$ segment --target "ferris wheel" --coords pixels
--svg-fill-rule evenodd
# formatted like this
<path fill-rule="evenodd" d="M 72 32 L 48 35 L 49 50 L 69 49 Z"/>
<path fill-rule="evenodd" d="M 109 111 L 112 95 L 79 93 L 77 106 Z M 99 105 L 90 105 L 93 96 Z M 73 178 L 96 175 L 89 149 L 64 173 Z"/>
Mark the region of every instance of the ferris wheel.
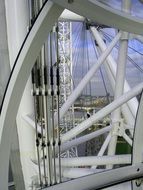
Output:
<path fill-rule="evenodd" d="M 98 1 L 86 0 L 53 0 L 44 2 L 41 9 L 37 12 L 26 37 L 23 43 L 13 66 L 2 104 L 0 120 L 0 184 L 2 190 L 7 189 L 8 185 L 8 169 L 13 130 L 14 132 L 17 119 L 17 126 L 23 119 L 20 115 L 27 112 L 26 99 L 28 97 L 29 106 L 34 104 L 34 109 L 31 108 L 29 112 L 33 112 L 34 117 L 33 121 L 27 117 L 25 124 L 26 130 L 20 127 L 18 132 L 21 143 L 21 151 L 20 156 L 24 158 L 22 169 L 26 189 L 34 188 L 37 189 L 74 189 L 79 190 L 108 188 L 110 186 L 123 183 L 123 187 L 119 185 L 115 186 L 115 189 L 142 189 L 142 178 L 143 174 L 142 157 L 143 134 L 142 125 L 142 103 L 143 99 L 142 95 L 143 83 L 140 83 L 131 88 L 126 79 L 126 63 L 128 58 L 127 51 L 130 38 L 134 38 L 142 42 L 143 21 L 139 18 L 132 16 L 130 11 L 131 7 L 131 0 L 122 1 L 123 6 L 122 11 L 114 10 Z M 69 32 L 65 25 L 57 24 L 58 19 L 65 9 L 76 13 L 76 16 L 66 10 L 70 16 L 83 21 L 86 17 L 90 33 L 95 43 L 96 52 L 98 56 L 96 62 L 89 68 L 75 88 L 68 88 L 68 94 L 65 88 L 62 96 L 60 96 L 61 88 L 59 81 L 61 77 L 63 82 L 67 83 L 65 76 L 71 68 L 67 67 L 67 72 L 62 69 L 63 76 L 61 76 L 60 70 L 60 63 L 67 62 L 69 67 L 71 59 L 67 47 L 71 48 L 67 41 L 70 37 Z M 72 121 L 72 128 L 68 122 L 73 119 L 73 105 L 82 92 L 102 65 L 103 65 L 114 93 L 114 100 L 110 102 L 104 107 L 86 118 L 81 122 L 76 124 Z M 77 145 L 82 144 L 105 133 L 105 139 L 96 156 L 78 156 Z M 117 140 L 120 136 L 130 147 L 132 151 L 127 154 L 120 154 L 116 153 Z M 104 31 L 100 30 L 100 24 L 108 27 L 117 28 L 116 33 L 107 44 L 103 37 Z M 85 130 L 90 129 L 99 121 L 107 116 L 111 118 L 108 121 L 108 125 L 98 130 L 93 130 L 88 134 L 83 133 Z M 65 41 L 68 45 L 64 47 L 63 42 L 63 37 L 60 31 L 60 27 L 69 34 Z M 115 46 L 117 46 L 118 55 L 117 64 L 111 53 Z M 30 90 L 30 82 L 26 85 L 31 73 L 32 77 L 32 96 Z M 70 157 L 69 150 L 77 152 L 74 157 Z M 33 127 L 30 131 L 27 125 L 28 121 Z M 70 117 L 68 121 L 64 118 L 68 112 Z M 99 23 L 98 27 L 91 24 L 92 22 Z M 136 96 L 141 95 L 139 102 Z M 71 87 L 73 85 L 72 80 L 70 80 Z M 28 173 L 31 178 L 27 179 Z M 45 63 L 47 58 L 48 66 Z M 24 183 L 18 182 L 21 186 Z M 33 183 L 30 187 L 29 182 Z M 35 143 L 35 135 L 36 137 L 36 146 Z M 64 129 L 64 133 L 60 132 Z"/>

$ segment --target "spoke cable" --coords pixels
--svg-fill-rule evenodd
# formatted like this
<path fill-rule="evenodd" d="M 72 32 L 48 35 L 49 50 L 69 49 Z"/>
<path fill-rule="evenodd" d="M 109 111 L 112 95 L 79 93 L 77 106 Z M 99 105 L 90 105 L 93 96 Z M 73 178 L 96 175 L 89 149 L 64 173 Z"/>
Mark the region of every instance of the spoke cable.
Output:
<path fill-rule="evenodd" d="M 45 185 L 47 185 L 46 172 L 45 156 L 45 145 L 46 147 L 45 143 L 44 130 L 44 123 L 43 119 L 44 115 L 44 105 L 42 91 L 43 87 L 42 74 L 42 69 L 41 56 L 41 52 L 38 60 L 39 62 L 38 72 L 38 76 L 39 92 L 39 106 L 40 118 L 41 134 L 41 143 L 42 153 L 43 167 L 44 175 Z"/>
<path fill-rule="evenodd" d="M 143 69 L 132 59 L 128 54 L 127 56 L 128 60 L 141 72 L 143 73 Z M 108 36 L 103 34 L 106 39 L 106 40 L 111 41 L 112 39 Z M 117 45 L 114 47 L 117 49 L 120 47 Z"/>
<path fill-rule="evenodd" d="M 32 70 L 31 74 L 32 82 L 33 90 L 34 106 L 34 113 L 35 121 L 36 137 L 36 145 L 37 155 L 38 163 L 39 179 L 40 186 L 42 189 L 42 179 L 41 172 L 40 157 L 40 153 L 39 146 L 40 144 L 38 132 L 38 126 L 37 119 L 38 121 L 37 112 L 37 108 L 36 104 L 37 104 L 36 98 L 36 94 L 37 78 L 37 63 L 36 63 Z"/>
<path fill-rule="evenodd" d="M 52 185 L 51 166 L 51 160 L 50 156 L 51 150 L 51 146 L 49 134 L 50 132 L 48 121 L 48 117 L 49 119 L 50 117 L 48 114 L 48 104 L 47 99 L 49 98 L 48 93 L 48 85 L 47 72 L 47 68 L 45 56 L 45 45 L 44 47 L 44 74 L 43 72 L 44 76 L 44 82 L 43 80 L 44 86 L 44 98 L 45 108 L 44 112 L 45 111 L 44 115 L 45 119 L 45 123 L 46 137 L 46 142 L 45 144 L 47 148 L 47 157 L 46 155 L 48 166 L 49 179 L 49 183 L 50 187 Z"/>

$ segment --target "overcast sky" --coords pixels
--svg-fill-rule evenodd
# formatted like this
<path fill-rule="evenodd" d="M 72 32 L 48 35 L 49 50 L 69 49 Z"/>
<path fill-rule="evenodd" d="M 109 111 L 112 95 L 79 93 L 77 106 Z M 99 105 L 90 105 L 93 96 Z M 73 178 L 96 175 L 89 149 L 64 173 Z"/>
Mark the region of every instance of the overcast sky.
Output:
<path fill-rule="evenodd" d="M 97 56 L 95 52 L 95 47 L 96 49 L 95 43 L 92 38 L 90 32 L 86 30 L 82 23 L 73 23 L 73 55 L 73 75 L 75 86 L 79 85 L 78 84 L 88 71 L 93 65 L 94 64 L 96 64 Z M 131 86 L 132 87 L 139 83 L 143 80 L 143 71 L 140 69 L 143 69 L 143 45 L 139 42 L 136 40 L 131 40 L 129 41 L 128 54 L 128 58 L 126 68 L 126 77 Z M 82 94 L 84 94 L 96 96 L 103 96 L 106 94 L 104 85 L 103 84 L 103 80 L 105 81 L 106 87 L 110 94 L 113 95 L 110 83 L 104 69 L 104 67 L 102 67 L 94 76 L 84 90 Z M 108 45 L 113 38 L 115 34 L 115 33 L 114 29 L 106 29 L 104 30 L 103 31 L 103 35 L 106 40 L 106 44 L 108 47 Z M 112 54 L 115 60 L 117 61 L 118 53 L 118 47 L 117 47 L 113 49 Z M 101 71 L 104 77 L 102 79 Z"/>

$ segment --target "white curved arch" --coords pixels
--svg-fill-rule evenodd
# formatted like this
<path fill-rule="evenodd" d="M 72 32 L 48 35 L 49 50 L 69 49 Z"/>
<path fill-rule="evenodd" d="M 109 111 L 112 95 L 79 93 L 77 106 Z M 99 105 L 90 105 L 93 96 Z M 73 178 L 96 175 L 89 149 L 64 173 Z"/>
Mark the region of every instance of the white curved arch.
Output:
<path fill-rule="evenodd" d="M 45 6 L 34 26 L 27 40 L 26 41 L 21 53 L 17 61 L 17 64 L 12 75 L 6 96 L 6 98 L 4 102 L 4 106 L 2 110 L 0 121 L 1 125 L 0 132 L 0 155 L 1 153 L 0 161 L 1 165 L 0 166 L 0 183 L 3 190 L 7 189 L 7 176 L 9 156 L 11 137 L 13 127 L 15 123 L 14 123 L 19 104 L 22 94 L 25 85 L 31 69 L 43 43 L 47 36 L 47 34 L 50 30 L 55 21 L 59 16 L 63 10 L 61 7 L 50 2 L 48 2 Z M 123 30 L 129 30 L 135 33 L 142 34 L 143 28 L 143 23 L 141 20 L 128 16 L 124 14 L 120 15 L 115 13 L 108 10 L 110 14 L 109 16 L 113 15 L 117 18 L 116 23 L 114 20 L 106 23 L 112 26 L 117 27 Z M 88 12 L 89 16 L 88 17 L 92 19 L 96 16 L 94 15 L 96 11 L 94 9 L 94 13 L 88 8 L 92 8 L 91 5 L 93 5 L 91 2 L 83 0 L 77 0 L 76 3 L 82 3 L 77 7 L 77 12 L 80 13 L 80 10 L 84 15 Z M 53 1 L 61 3 L 63 2 L 67 3 L 64 5 L 66 6 L 70 5 L 66 2 L 61 0 L 58 1 L 54 0 Z M 121 23 L 117 25 L 117 21 L 121 18 Z M 126 26 L 127 21 L 131 25 L 130 27 Z M 104 24 L 105 20 L 97 20 Z M 104 7 L 98 7 L 100 10 Z M 97 11 L 98 17 L 100 12 Z M 84 14 L 82 10 L 86 10 Z M 73 5 L 73 10 L 76 10 Z M 105 10 L 104 14 L 108 12 Z M 72 6 L 70 3 L 71 8 L 72 10 Z M 107 18 L 109 20 L 110 20 L 108 16 Z M 115 23 L 115 25 L 111 25 Z M 107 173 L 104 174 L 108 175 Z M 103 17 L 100 18 L 103 19 Z M 100 174 L 99 177 L 100 179 Z"/>
<path fill-rule="evenodd" d="M 13 128 L 15 124 L 15 120 L 19 105 L 25 85 L 30 74 L 30 72 L 32 68 L 40 50 L 46 39 L 48 34 L 50 31 L 52 27 L 59 17 L 63 10 L 61 7 L 49 1 L 45 4 L 45 5 L 35 23 L 27 38 L 21 51 L 19 55 L 9 83 L 4 102 L 3 107 L 1 114 L 0 121 L 1 126 L 0 129 L 0 188 L 4 190 L 8 189 L 8 168 L 10 149 L 12 134 Z"/>

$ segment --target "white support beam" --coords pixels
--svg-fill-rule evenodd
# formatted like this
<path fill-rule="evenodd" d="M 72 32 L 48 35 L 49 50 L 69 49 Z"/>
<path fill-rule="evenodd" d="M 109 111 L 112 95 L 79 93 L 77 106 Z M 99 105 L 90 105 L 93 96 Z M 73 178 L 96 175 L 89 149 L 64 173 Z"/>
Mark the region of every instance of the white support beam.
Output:
<path fill-rule="evenodd" d="M 54 4 L 50 1 L 47 1 L 47 2 L 40 13 L 25 41 L 19 54 L 16 60 L 14 68 L 11 77 L 7 90 L 3 104 L 0 120 L 1 127 L 0 128 L 0 153 L 1 151 L 0 160 L 0 179 L 1 189 L 5 190 L 8 189 L 8 167 L 10 151 L 11 141 L 12 141 L 11 136 L 13 129 L 15 126 L 15 120 L 20 102 L 27 80 L 30 74 L 32 68 L 35 62 L 41 48 L 47 38 L 48 34 L 50 31 L 52 27 L 59 17 L 63 10 L 60 6 Z"/>
<path fill-rule="evenodd" d="M 104 128 L 103 128 L 91 133 L 87 135 L 85 135 L 81 137 L 74 139 L 70 141 L 68 141 L 62 144 L 61 147 L 61 151 L 65 151 L 72 147 L 73 147 L 88 141 L 105 133 L 109 132 L 111 129 L 111 127 L 109 126 Z M 56 152 L 58 152 L 58 149 L 56 149 Z"/>
<path fill-rule="evenodd" d="M 130 138 L 125 132 L 123 135 L 123 137 L 130 146 L 134 145 L 133 144 L 133 142 Z"/>
<path fill-rule="evenodd" d="M 103 169 L 98 169 L 82 168 L 77 168 L 73 167 L 75 168 L 67 167 L 69 168 L 63 167 L 61 169 L 61 173 L 62 177 L 67 178 L 73 179 L 85 176 L 92 174 L 93 174 L 103 171 Z M 37 172 L 38 174 L 38 169 L 37 165 L 35 165 L 35 169 Z M 57 176 L 59 176 L 59 169 L 57 166 Z M 43 167 L 42 170 L 42 176 L 44 172 L 43 171 Z"/>
<path fill-rule="evenodd" d="M 71 130 L 61 137 L 61 141 L 64 142 L 76 136 L 86 129 L 91 126 L 99 120 L 103 118 L 110 113 L 116 109 L 121 106 L 126 102 L 131 99 L 142 91 L 143 87 L 143 83 L 140 83 L 140 84 L 133 88 L 128 92 L 124 94 L 116 100 L 111 103 L 86 120 L 84 121 L 80 124 Z"/>
<path fill-rule="evenodd" d="M 142 148 L 143 142 L 143 126 L 142 128 L 143 124 L 143 91 L 142 94 L 139 106 L 136 122 L 134 135 L 133 150 L 132 162 L 133 164 L 142 163 L 143 147 Z M 133 186 L 133 190 L 139 190 L 137 189 L 141 190 L 143 187 L 142 178 L 140 182 L 139 180 L 139 187 L 137 186 L 135 181 L 134 180 Z"/>
<path fill-rule="evenodd" d="M 143 115 L 142 117 L 143 111 L 143 91 L 142 94 L 139 107 L 138 112 L 137 118 L 136 121 L 134 138 L 133 147 L 133 163 L 138 163 L 142 162 L 143 149 L 142 148 L 143 140 L 142 136 L 143 138 L 143 130 L 142 126 L 143 122 Z"/>
<path fill-rule="evenodd" d="M 131 154 L 123 154 L 125 155 L 121 154 L 123 155 L 119 155 L 107 156 L 109 155 L 103 156 L 92 156 L 82 157 L 66 158 L 61 158 L 61 166 L 64 167 L 71 167 L 86 166 L 103 165 L 112 164 L 116 165 L 117 164 L 131 164 Z M 58 159 L 57 157 L 56 159 L 56 164 L 57 168 L 59 166 Z M 37 162 L 33 162 L 33 163 L 37 165 Z M 43 164 L 42 165 L 43 167 Z"/>
<path fill-rule="evenodd" d="M 81 168 L 63 168 L 62 171 L 62 175 L 64 178 L 68 178 L 73 179 L 89 175 L 103 171 L 102 169 L 95 169 Z"/>
<path fill-rule="evenodd" d="M 23 174 L 21 160 L 19 148 L 19 141 L 18 136 L 17 127 L 15 126 L 12 136 L 11 152 L 10 156 L 10 160 L 12 171 L 12 173 L 14 181 L 14 185 L 16 189 L 25 189 L 24 179 Z M 16 126 L 16 123 L 15 124 Z"/>
<path fill-rule="evenodd" d="M 22 118 L 29 126 L 30 127 L 32 127 L 35 131 L 35 121 L 33 120 L 34 119 L 29 116 L 31 115 L 23 115 Z M 37 129 L 40 134 L 41 132 L 41 128 L 39 124 L 37 124 Z M 45 129 L 44 132 L 45 134 Z"/>
<path fill-rule="evenodd" d="M 111 80 L 110 80 L 113 87 L 114 87 L 115 77 L 116 75 L 117 65 L 115 61 L 111 55 L 110 54 L 107 58 L 107 65 L 104 65 L 106 70 L 107 71 L 109 72 L 108 76 L 110 76 Z M 100 35 L 96 29 L 97 28 L 91 27 L 91 31 L 93 35 L 93 36 L 97 42 L 102 53 L 103 52 L 104 52 L 107 47 L 106 46 L 106 45 Z M 127 104 L 129 108 L 129 110 L 135 119 L 136 115 L 136 114 L 138 106 L 138 102 L 136 98 L 134 98 L 127 103 Z M 124 92 L 126 92 L 130 90 L 131 89 L 127 81 L 125 80 L 124 88 Z M 123 113 L 126 114 L 126 112 L 124 110 L 127 108 L 123 108 Z"/>
<path fill-rule="evenodd" d="M 107 148 L 111 138 L 111 131 L 107 136 L 104 142 L 99 151 L 97 156 L 103 156 Z M 94 169 L 92 168 L 96 169 L 97 167 L 98 166 L 93 166 L 90 168 Z"/>
<path fill-rule="evenodd" d="M 110 54 L 107 58 L 106 63 L 105 61 L 104 67 L 106 72 L 111 85 L 111 87 L 114 93 L 115 87 L 115 80 L 116 68 L 116 64 L 114 60 Z M 133 101 L 134 103 L 134 99 L 137 100 L 135 99 L 137 98 L 133 98 L 133 99 L 128 102 L 128 103 L 123 105 L 121 108 L 125 121 L 125 123 L 127 123 L 131 125 L 131 123 L 134 127 L 133 123 L 134 125 L 135 120 L 134 116 L 133 116 L 131 111 L 128 105 L 128 104 L 130 105 Z M 103 51 L 102 47 L 106 46 L 106 45 L 102 39 L 95 29 L 95 31 L 94 35 L 95 34 L 97 33 L 97 41 L 99 41 L 99 47 L 97 47 L 97 51 L 96 52 L 97 54 L 101 52 L 103 52 Z M 125 80 L 125 88 L 127 83 Z M 90 32 L 93 32 L 94 31 L 94 27 L 93 29 L 92 27 L 93 31 Z M 127 87 L 128 91 L 130 88 L 128 89 Z M 137 103 L 138 105 L 138 102 L 136 101 Z M 112 68 L 111 66 L 112 64 Z M 98 40 L 99 39 L 101 40 Z M 101 42 L 103 43 L 100 43 Z"/>
<path fill-rule="evenodd" d="M 64 167 L 73 167 L 84 166 L 82 167 L 86 166 L 103 165 L 112 164 L 116 165 L 114 164 L 130 164 L 131 162 L 131 155 L 129 155 L 125 154 L 127 155 L 122 155 L 106 156 L 92 156 L 82 157 L 66 158 L 62 158 L 61 161 L 61 166 Z M 58 167 L 58 159 L 56 159 L 56 164 Z"/>
<path fill-rule="evenodd" d="M 72 93 L 68 98 L 66 102 L 63 105 L 60 110 L 60 119 L 62 118 L 67 111 L 79 96 L 85 87 L 91 79 L 96 72 L 104 62 L 105 60 L 108 56 L 120 38 L 121 34 L 119 32 L 107 48 L 99 58 L 97 61 L 88 72 L 83 78 L 75 89 Z M 57 125 L 57 112 L 55 115 L 55 125 Z"/>
<path fill-rule="evenodd" d="M 116 76 L 115 83 L 114 100 L 118 99 L 123 93 L 124 91 L 124 86 L 126 71 L 127 54 L 128 48 L 128 33 L 122 31 L 122 34 L 119 42 L 119 46 L 118 59 Z M 121 106 L 112 113 L 111 119 L 112 117 L 112 128 L 113 126 L 111 133 L 111 139 L 108 148 L 108 155 L 115 155 L 116 151 L 117 139 L 119 134 L 118 132 L 121 126 L 120 122 L 121 120 Z M 123 0 L 122 3 L 122 10 L 128 12 L 130 11 L 131 7 L 131 1 L 129 0 L 125 1 Z M 113 165 L 109 165 L 107 169 L 112 168 Z"/>
<path fill-rule="evenodd" d="M 129 181 L 136 178 L 142 177 L 143 173 L 143 165 L 141 164 L 135 164 L 137 165 L 133 165 L 119 168 L 118 169 L 110 170 L 103 172 L 102 172 L 95 174 L 90 175 L 76 179 L 65 182 L 57 185 L 46 188 L 44 189 L 47 190 L 67 190 L 67 186 L 68 188 L 68 190 L 73 190 L 73 186 L 75 190 L 86 190 L 101 189 L 109 186 L 127 181 Z"/>
<path fill-rule="evenodd" d="M 101 147 L 101 148 L 98 153 L 98 156 L 103 156 L 107 148 L 111 138 L 111 131 L 107 136 L 102 146 Z"/>

